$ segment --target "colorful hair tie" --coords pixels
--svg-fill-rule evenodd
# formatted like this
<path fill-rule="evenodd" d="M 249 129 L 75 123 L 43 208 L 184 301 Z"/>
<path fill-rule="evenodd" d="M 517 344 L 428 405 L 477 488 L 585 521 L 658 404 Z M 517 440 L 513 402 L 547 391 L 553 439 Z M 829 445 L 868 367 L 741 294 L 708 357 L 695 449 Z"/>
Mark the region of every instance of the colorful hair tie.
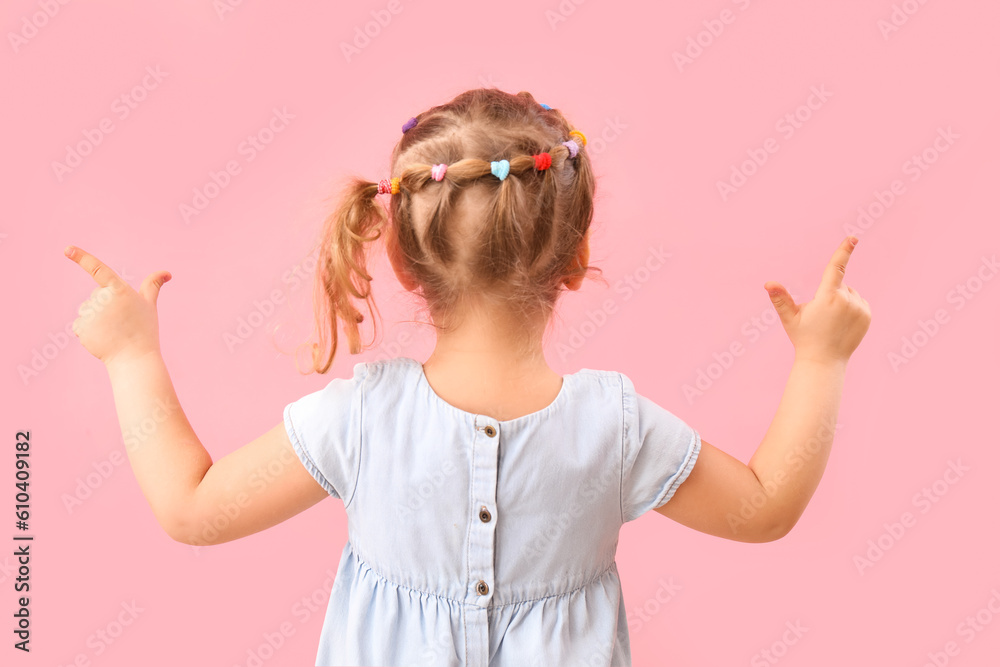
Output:
<path fill-rule="evenodd" d="M 539 105 L 541 106 L 546 110 L 551 110 L 552 107 L 546 104 L 543 103 Z"/>
<path fill-rule="evenodd" d="M 418 121 L 414 116 L 408 120 L 402 127 L 402 132 L 405 133 L 409 130 L 416 126 Z"/>
<path fill-rule="evenodd" d="M 574 140 L 570 140 L 560 144 L 567 147 L 569 151 L 571 158 L 576 158 L 579 150 L 579 146 Z"/>
<path fill-rule="evenodd" d="M 540 171 L 548 169 L 552 163 L 551 155 L 547 152 L 544 152 L 533 156 L 535 169 Z"/>
<path fill-rule="evenodd" d="M 578 138 L 577 142 L 583 147 L 587 146 L 587 141 L 586 137 L 581 131 L 574 130 L 569 133 L 570 138 L 573 139 Z"/>
<path fill-rule="evenodd" d="M 446 173 L 448 166 L 447 164 L 438 164 L 432 166 L 431 171 L 432 178 L 436 181 L 442 181 Z"/>
<path fill-rule="evenodd" d="M 495 161 L 491 162 L 491 170 L 492 174 L 502 181 L 508 176 L 510 169 L 509 161 L 504 159 L 505 160 Z"/>
<path fill-rule="evenodd" d="M 400 179 L 397 177 L 389 179 L 381 179 L 378 183 L 377 195 L 386 194 L 399 194 L 399 187 Z"/>

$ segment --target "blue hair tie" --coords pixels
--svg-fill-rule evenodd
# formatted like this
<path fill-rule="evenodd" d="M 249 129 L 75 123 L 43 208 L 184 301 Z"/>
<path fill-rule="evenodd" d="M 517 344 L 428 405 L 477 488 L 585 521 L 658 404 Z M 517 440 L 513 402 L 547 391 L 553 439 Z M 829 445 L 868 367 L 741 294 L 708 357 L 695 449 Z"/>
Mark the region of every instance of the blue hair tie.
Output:
<path fill-rule="evenodd" d="M 502 181 L 508 176 L 510 169 L 509 161 L 504 159 L 505 160 L 495 161 L 491 162 L 491 170 L 492 174 Z"/>
<path fill-rule="evenodd" d="M 543 103 L 539 105 L 541 106 L 547 110 L 551 110 L 552 107 L 546 104 Z"/>

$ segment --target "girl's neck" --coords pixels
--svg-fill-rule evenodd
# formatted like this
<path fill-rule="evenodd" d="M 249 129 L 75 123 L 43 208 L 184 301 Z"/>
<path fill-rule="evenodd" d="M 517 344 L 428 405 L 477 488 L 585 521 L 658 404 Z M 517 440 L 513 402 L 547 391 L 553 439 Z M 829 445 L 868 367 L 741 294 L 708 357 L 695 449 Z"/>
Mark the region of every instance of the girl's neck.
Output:
<path fill-rule="evenodd" d="M 515 418 L 544 408 L 554 400 L 562 387 L 562 378 L 547 365 L 542 348 L 542 326 L 511 323 L 504 325 L 502 320 L 481 311 L 476 311 L 463 318 L 457 326 L 439 333 L 435 349 L 423 365 L 424 374 L 432 389 L 445 401 L 460 409 L 477 414 L 485 414 L 501 421 Z"/>

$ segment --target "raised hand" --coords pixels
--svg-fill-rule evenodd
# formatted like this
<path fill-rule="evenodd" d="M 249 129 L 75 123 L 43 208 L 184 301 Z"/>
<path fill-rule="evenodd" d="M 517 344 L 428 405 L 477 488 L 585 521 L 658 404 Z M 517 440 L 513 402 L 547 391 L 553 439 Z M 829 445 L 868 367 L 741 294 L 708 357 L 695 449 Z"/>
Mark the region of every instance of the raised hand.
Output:
<path fill-rule="evenodd" d="M 87 350 L 107 365 L 111 363 L 140 357 L 150 352 L 159 353 L 158 324 L 156 301 L 161 286 L 171 278 L 170 273 L 162 270 L 146 276 L 137 292 L 105 264 L 92 255 L 74 246 L 68 246 L 64 254 L 88 272 L 98 285 L 78 310 L 79 317 L 73 322 L 73 331 Z"/>
<path fill-rule="evenodd" d="M 824 361 L 846 362 L 860 343 L 869 328 L 871 317 L 870 305 L 857 291 L 843 283 L 847 264 L 857 242 L 857 238 L 849 236 L 840 244 L 826 268 L 819 286 L 812 300 L 797 306 L 790 294 L 780 283 L 769 281 L 764 285 L 785 330 L 795 349 L 796 358 Z"/>

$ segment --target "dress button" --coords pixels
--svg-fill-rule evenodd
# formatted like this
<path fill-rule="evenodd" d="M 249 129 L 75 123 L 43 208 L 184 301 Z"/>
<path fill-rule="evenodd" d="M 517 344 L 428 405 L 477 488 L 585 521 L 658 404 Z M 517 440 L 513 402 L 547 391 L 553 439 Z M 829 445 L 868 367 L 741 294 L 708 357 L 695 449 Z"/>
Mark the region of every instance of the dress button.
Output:
<path fill-rule="evenodd" d="M 477 583 L 476 590 L 479 595 L 487 595 L 489 592 L 489 588 L 485 581 L 481 580 Z"/>
<path fill-rule="evenodd" d="M 480 520 L 484 523 L 488 523 L 491 519 L 491 514 L 488 510 L 486 506 L 482 506 L 480 510 L 479 515 Z"/>
<path fill-rule="evenodd" d="M 496 429 L 491 425 L 487 425 L 484 430 L 487 436 L 493 438 L 496 434 Z"/>

